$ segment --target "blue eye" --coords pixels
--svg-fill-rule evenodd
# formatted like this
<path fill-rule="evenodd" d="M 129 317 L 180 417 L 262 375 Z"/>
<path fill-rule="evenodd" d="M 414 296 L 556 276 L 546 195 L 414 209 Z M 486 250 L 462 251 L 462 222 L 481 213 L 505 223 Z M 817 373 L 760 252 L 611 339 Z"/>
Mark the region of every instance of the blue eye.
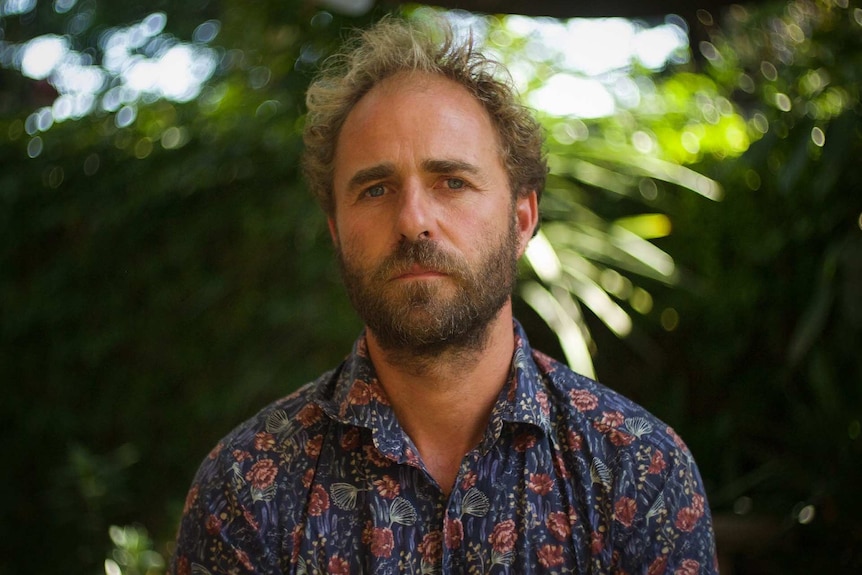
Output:
<path fill-rule="evenodd" d="M 461 179 L 457 178 L 447 178 L 447 184 L 448 188 L 454 190 L 459 189 L 463 189 L 466 185 L 465 181 Z"/>
<path fill-rule="evenodd" d="M 381 185 L 376 185 L 369 188 L 365 191 L 365 196 L 374 198 L 382 196 L 385 192 L 385 188 Z"/>

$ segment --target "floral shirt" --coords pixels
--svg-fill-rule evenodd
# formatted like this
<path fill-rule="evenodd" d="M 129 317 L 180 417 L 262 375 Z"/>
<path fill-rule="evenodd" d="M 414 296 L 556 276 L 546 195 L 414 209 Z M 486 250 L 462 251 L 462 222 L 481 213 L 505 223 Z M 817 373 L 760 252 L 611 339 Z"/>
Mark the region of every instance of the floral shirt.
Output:
<path fill-rule="evenodd" d="M 650 573 L 717 573 L 710 515 L 699 473 L 688 449 L 674 431 L 639 406 L 531 348 L 519 324 L 515 323 L 516 347 L 508 382 L 500 392 L 483 439 L 463 460 L 456 483 L 447 497 L 426 470 L 414 444 L 401 428 L 376 377 L 362 336 L 341 366 L 268 407 L 230 433 L 203 461 L 188 495 L 171 569 L 175 574 L 432 573 Z"/>

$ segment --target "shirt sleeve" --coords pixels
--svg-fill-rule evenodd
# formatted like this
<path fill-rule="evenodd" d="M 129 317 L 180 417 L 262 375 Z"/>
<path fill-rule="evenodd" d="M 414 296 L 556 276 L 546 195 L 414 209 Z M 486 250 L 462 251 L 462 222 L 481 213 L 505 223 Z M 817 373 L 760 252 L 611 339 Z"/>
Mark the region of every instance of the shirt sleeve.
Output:
<path fill-rule="evenodd" d="M 256 517 L 254 502 L 248 494 L 245 475 L 249 474 L 243 465 L 242 456 L 238 462 L 235 456 L 222 451 L 206 459 L 199 469 L 188 493 L 178 532 L 176 549 L 172 558 L 169 572 L 173 575 L 199 575 L 224 573 L 277 575 L 282 572 L 277 559 L 260 528 L 261 518 Z"/>
<path fill-rule="evenodd" d="M 632 497 L 635 501 L 636 516 L 633 520 L 629 538 L 618 550 L 624 573 L 691 575 L 717 574 L 718 570 L 711 516 L 699 471 L 688 449 L 672 430 L 667 429 L 676 446 L 669 449 L 655 448 L 650 452 L 649 464 L 638 465 L 635 474 L 635 492 Z M 620 514 L 626 511 L 617 499 L 614 512 L 618 522 Z"/>

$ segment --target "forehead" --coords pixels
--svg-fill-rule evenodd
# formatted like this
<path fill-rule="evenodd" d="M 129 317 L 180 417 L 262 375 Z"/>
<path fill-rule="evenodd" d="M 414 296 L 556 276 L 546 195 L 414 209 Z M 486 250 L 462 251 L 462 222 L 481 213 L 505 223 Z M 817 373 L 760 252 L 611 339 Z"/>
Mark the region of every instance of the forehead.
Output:
<path fill-rule="evenodd" d="M 398 74 L 381 81 L 360 99 L 348 115 L 340 132 L 336 146 L 335 163 L 336 173 L 347 164 L 380 161 L 397 161 L 397 156 L 410 155 L 424 159 L 458 159 L 463 161 L 502 164 L 497 130 L 487 110 L 464 86 L 442 76 L 418 72 Z"/>

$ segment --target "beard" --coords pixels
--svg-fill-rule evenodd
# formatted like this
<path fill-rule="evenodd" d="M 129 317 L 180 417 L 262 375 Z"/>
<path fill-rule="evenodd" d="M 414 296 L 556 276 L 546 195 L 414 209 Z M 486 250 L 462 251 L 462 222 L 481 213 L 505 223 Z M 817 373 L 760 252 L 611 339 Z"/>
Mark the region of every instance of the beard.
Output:
<path fill-rule="evenodd" d="M 384 350 L 393 354 L 404 354 L 413 358 L 432 358 L 447 350 L 465 353 L 484 348 L 489 327 L 511 295 L 517 274 L 517 256 L 518 236 L 516 224 L 513 218 L 508 230 L 500 237 L 486 243 L 489 247 L 481 251 L 478 264 L 471 267 L 464 258 L 446 252 L 434 240 L 402 241 L 391 254 L 376 266 L 365 266 L 355 257 L 347 257 L 338 245 L 336 250 L 343 280 L 349 297 L 358 314 Z M 407 272 L 415 265 L 442 273 L 446 276 L 429 280 L 390 281 L 395 277 Z"/>

